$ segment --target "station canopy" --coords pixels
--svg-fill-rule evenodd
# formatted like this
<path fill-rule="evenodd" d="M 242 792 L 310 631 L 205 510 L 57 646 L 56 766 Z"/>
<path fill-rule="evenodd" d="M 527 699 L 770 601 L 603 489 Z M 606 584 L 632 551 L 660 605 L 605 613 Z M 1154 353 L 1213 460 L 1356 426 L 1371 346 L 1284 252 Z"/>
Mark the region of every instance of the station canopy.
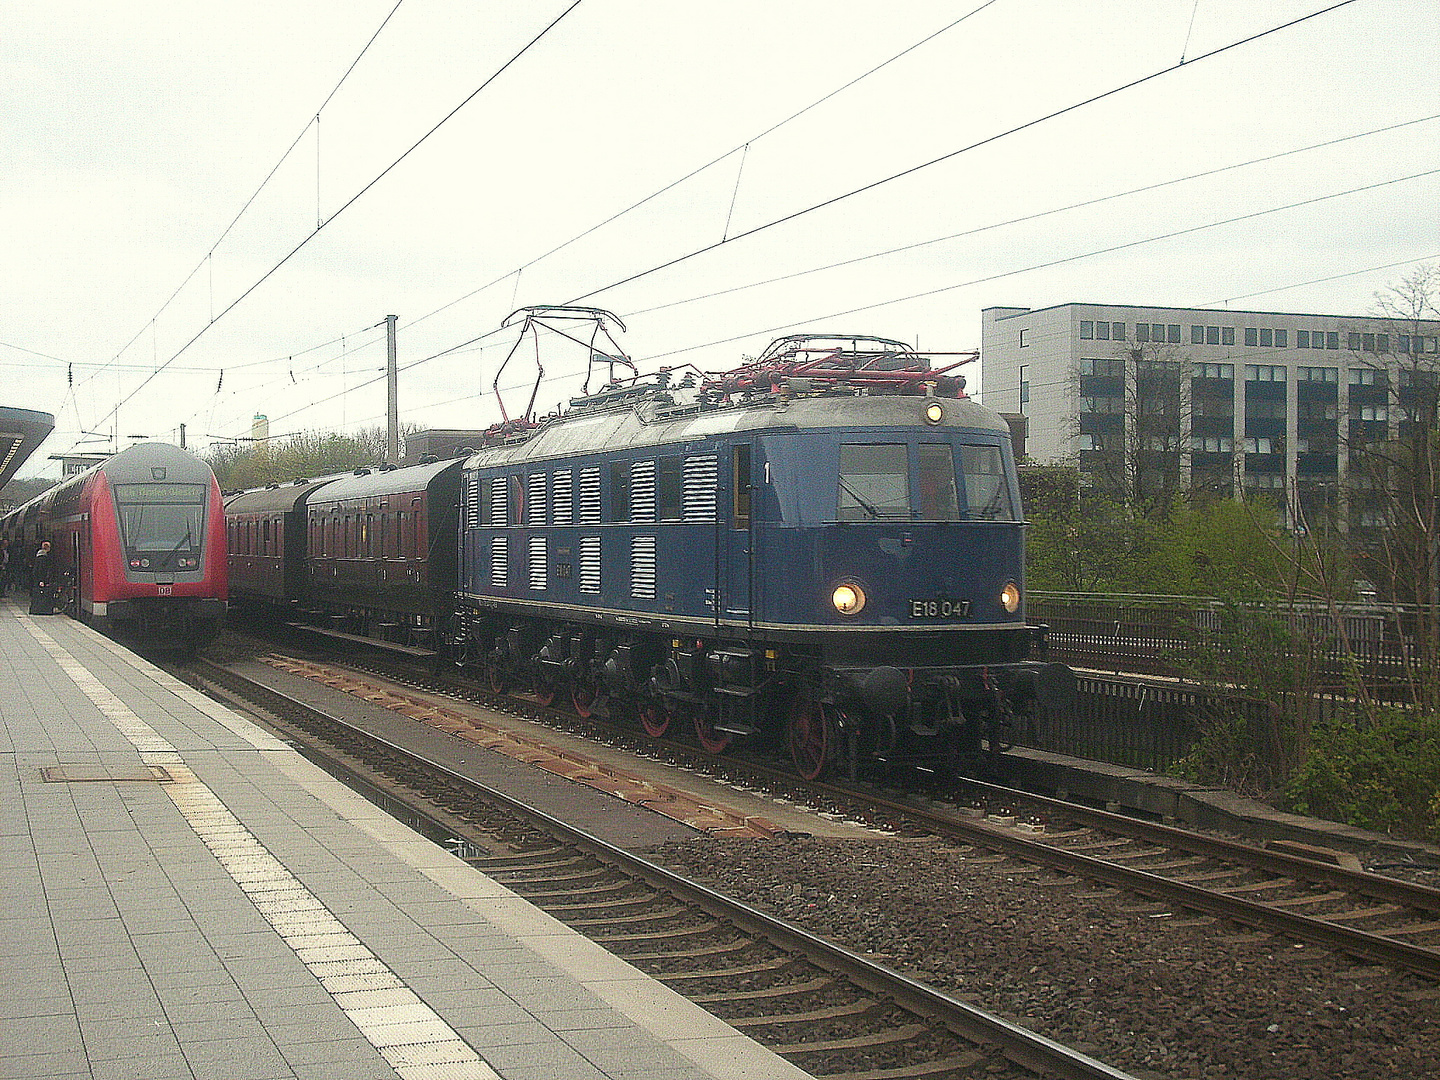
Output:
<path fill-rule="evenodd" d="M 0 405 L 0 488 L 9 482 L 24 463 L 53 431 L 55 420 L 52 414 Z"/>

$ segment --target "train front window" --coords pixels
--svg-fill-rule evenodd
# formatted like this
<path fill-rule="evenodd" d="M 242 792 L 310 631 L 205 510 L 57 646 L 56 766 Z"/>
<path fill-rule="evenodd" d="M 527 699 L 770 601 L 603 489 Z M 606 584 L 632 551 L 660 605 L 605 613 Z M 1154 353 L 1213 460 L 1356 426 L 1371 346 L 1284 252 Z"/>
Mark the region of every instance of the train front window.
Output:
<path fill-rule="evenodd" d="M 973 520 L 1014 520 L 1015 511 L 1005 473 L 1000 446 L 963 446 L 961 450 L 968 515 Z"/>
<path fill-rule="evenodd" d="M 198 484 L 165 484 L 117 484 L 114 492 L 122 543 L 130 569 L 149 570 L 197 570 L 204 536 L 206 486 Z"/>
<path fill-rule="evenodd" d="M 954 521 L 960 518 L 957 492 L 953 448 L 949 443 L 941 444 L 921 444 L 918 449 L 919 518 L 926 521 Z"/>
<path fill-rule="evenodd" d="M 840 463 L 838 493 L 838 521 L 852 521 L 910 519 L 909 475 L 907 447 L 903 444 L 842 444 L 840 448 Z"/>

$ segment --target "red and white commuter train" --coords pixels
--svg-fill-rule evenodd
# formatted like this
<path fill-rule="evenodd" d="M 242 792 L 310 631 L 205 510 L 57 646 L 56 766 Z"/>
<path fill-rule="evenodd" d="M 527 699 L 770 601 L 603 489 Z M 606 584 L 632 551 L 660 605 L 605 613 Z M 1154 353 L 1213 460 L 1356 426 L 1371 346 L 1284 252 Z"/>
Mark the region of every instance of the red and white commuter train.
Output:
<path fill-rule="evenodd" d="M 218 484 L 209 465 L 193 455 L 169 444 L 144 441 L 55 486 L 0 519 L 0 536 L 10 538 L 12 557 L 30 561 L 42 540 L 49 540 L 56 579 L 74 589 L 76 616 L 102 630 L 121 629 L 156 647 L 193 651 L 213 639 L 223 624 L 228 594 L 228 571 L 223 510 Z"/>

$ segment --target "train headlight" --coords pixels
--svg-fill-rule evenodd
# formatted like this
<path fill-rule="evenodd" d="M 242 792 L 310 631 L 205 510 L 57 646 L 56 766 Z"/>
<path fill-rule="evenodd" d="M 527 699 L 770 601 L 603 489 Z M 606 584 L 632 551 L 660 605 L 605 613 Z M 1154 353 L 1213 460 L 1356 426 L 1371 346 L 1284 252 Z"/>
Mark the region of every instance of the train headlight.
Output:
<path fill-rule="evenodd" d="M 1019 586 L 1012 581 L 1006 584 L 1000 594 L 1000 603 L 1007 613 L 1015 613 L 1020 605 L 1021 596 Z"/>
<path fill-rule="evenodd" d="M 925 412 L 925 418 L 926 422 L 933 425 L 938 424 L 944 419 L 944 408 L 940 402 L 932 400 L 926 407 Z"/>
<path fill-rule="evenodd" d="M 860 612 L 864 607 L 866 600 L 865 593 L 859 585 L 852 583 L 845 583 L 836 587 L 832 593 L 832 604 L 840 615 L 852 616 Z"/>

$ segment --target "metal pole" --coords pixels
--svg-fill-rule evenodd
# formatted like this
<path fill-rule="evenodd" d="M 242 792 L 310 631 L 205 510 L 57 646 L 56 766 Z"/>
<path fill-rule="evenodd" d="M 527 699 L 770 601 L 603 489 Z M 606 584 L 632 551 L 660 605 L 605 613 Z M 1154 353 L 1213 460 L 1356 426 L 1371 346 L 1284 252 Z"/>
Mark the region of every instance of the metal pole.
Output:
<path fill-rule="evenodd" d="M 399 462 L 398 411 L 398 379 L 396 329 L 397 316 L 389 315 L 385 318 L 387 339 L 387 461 L 393 465 Z"/>

